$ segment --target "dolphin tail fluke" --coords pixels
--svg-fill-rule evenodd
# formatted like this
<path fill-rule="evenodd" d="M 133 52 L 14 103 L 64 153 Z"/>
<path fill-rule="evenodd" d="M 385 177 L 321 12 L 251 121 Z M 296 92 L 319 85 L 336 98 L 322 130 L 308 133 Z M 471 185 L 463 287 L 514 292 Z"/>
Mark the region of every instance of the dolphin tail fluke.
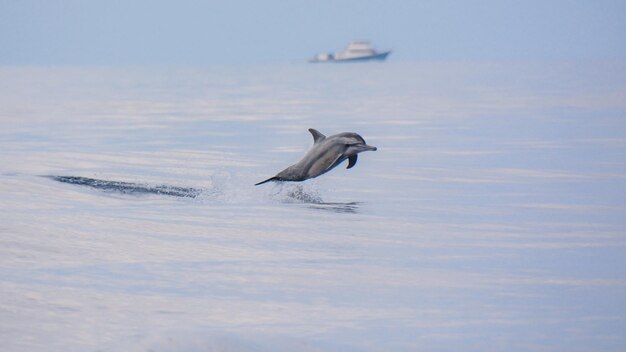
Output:
<path fill-rule="evenodd" d="M 256 186 L 272 181 L 277 181 L 281 180 L 277 177 L 275 176 L 270 178 L 255 184 L 255 186 Z"/>

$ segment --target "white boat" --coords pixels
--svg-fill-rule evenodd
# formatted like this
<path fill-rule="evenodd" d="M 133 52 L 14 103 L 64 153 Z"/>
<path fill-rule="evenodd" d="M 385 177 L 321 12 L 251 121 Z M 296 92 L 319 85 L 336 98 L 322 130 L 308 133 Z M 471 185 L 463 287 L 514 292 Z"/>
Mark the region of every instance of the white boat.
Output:
<path fill-rule="evenodd" d="M 339 62 L 362 61 L 377 60 L 381 61 L 386 59 L 389 54 L 390 54 L 391 50 L 379 52 L 372 48 L 369 42 L 365 41 L 356 41 L 350 43 L 344 50 L 336 54 L 330 53 L 325 53 L 319 54 L 309 61 L 314 63 L 327 62 Z"/>

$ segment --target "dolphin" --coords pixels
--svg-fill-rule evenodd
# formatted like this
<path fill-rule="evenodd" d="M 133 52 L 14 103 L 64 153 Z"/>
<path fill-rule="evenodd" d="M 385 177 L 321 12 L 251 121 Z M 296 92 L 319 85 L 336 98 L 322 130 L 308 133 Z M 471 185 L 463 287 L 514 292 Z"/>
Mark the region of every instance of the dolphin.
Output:
<path fill-rule="evenodd" d="M 367 145 L 364 139 L 356 133 L 350 132 L 345 132 L 327 137 L 311 127 L 309 131 L 312 135 L 314 140 L 314 144 L 304 157 L 297 163 L 286 168 L 274 176 L 270 178 L 255 184 L 260 185 L 272 181 L 302 181 L 319 176 L 329 171 L 348 158 L 347 170 L 351 168 L 356 164 L 358 153 L 366 151 L 377 151 L 376 147 Z"/>

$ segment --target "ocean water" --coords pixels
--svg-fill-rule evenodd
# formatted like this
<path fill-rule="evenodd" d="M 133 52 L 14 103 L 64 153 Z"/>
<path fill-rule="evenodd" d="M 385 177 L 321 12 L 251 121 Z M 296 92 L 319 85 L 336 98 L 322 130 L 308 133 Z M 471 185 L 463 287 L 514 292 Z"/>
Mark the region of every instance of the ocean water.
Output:
<path fill-rule="evenodd" d="M 0 351 L 624 351 L 626 345 L 626 62 L 557 63 L 414 63 L 176 67 L 1 67 L 0 77 Z M 312 144 L 311 126 L 328 135 L 346 131 L 357 132 L 379 151 L 362 153 L 356 166 L 346 171 L 345 164 L 316 179 L 303 182 L 253 186 L 298 160 Z"/>

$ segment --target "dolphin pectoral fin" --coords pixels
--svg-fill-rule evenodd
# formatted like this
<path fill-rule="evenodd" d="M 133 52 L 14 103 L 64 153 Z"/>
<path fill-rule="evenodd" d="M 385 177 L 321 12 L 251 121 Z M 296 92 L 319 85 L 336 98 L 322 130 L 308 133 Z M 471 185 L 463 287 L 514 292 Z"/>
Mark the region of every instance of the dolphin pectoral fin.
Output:
<path fill-rule="evenodd" d="M 279 181 L 281 180 L 277 177 L 275 176 L 270 178 L 255 184 L 255 186 L 256 186 L 272 181 Z"/>
<path fill-rule="evenodd" d="M 348 169 L 352 168 L 356 163 L 357 161 L 358 155 L 354 155 L 348 158 L 349 162 L 347 168 Z"/>
<path fill-rule="evenodd" d="M 320 132 L 312 128 L 309 128 L 309 132 L 312 134 L 314 141 L 314 143 L 317 143 L 325 139 L 326 137 Z"/>

